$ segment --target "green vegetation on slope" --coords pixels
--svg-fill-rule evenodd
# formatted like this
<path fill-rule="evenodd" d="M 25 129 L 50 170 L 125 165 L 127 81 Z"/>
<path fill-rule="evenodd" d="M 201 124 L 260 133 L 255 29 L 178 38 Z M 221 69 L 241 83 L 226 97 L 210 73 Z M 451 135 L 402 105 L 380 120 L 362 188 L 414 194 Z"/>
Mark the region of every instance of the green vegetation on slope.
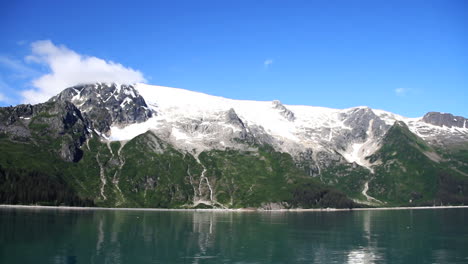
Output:
<path fill-rule="evenodd" d="M 361 193 L 363 189 L 364 183 L 371 178 L 371 174 L 369 170 L 355 164 L 340 163 L 325 169 L 322 172 L 321 178 L 327 185 L 332 186 L 337 189 L 343 192 L 353 199 L 365 200 Z"/>
<path fill-rule="evenodd" d="M 278 203 L 285 207 L 301 207 L 306 208 L 329 207 L 353 207 L 354 203 L 341 193 L 330 187 L 326 187 L 316 179 L 306 175 L 303 170 L 296 167 L 292 157 L 288 154 L 275 151 L 270 145 L 258 146 L 258 151 L 248 151 L 228 150 L 224 151 L 214 150 L 202 153 L 199 158 L 208 169 L 207 176 L 212 179 L 216 190 L 216 199 L 223 204 L 228 204 L 233 207 L 259 207 L 267 203 Z"/>
<path fill-rule="evenodd" d="M 92 198 L 80 195 L 78 191 L 73 188 L 65 171 L 66 163 L 48 150 L 30 144 L 17 142 L 14 143 L 4 138 L 0 138 L 0 181 L 0 203 L 15 204 L 67 205 L 76 206 L 93 206 Z"/>
<path fill-rule="evenodd" d="M 6 137 L 0 137 L 0 164 L 3 172 L 2 190 L 1 203 L 51 204 L 76 205 L 93 205 L 113 207 L 191 208 L 198 200 L 205 201 L 196 207 L 207 208 L 224 206 L 233 208 L 250 207 L 258 207 L 270 203 L 276 203 L 286 207 L 352 207 L 353 203 L 342 194 L 318 182 L 296 167 L 290 154 L 276 152 L 270 146 L 263 146 L 251 151 L 228 150 L 224 151 L 213 150 L 201 153 L 198 161 L 193 155 L 181 152 L 148 132 L 133 139 L 122 146 L 120 142 L 102 143 L 95 134 L 82 146 L 83 154 L 82 159 L 77 162 L 66 162 L 57 155 L 60 139 L 46 138 L 46 135 L 37 135 L 35 142 L 14 142 Z M 29 193 L 36 198 L 14 198 L 13 192 L 20 194 Z M 208 181 L 213 189 L 212 198 L 205 182 Z M 205 169 L 205 180 L 201 178 Z"/>
<path fill-rule="evenodd" d="M 390 205 L 422 205 L 445 204 L 465 204 L 468 193 L 468 189 L 467 180 L 460 179 L 459 175 L 438 161 L 438 154 L 428 145 L 421 139 L 409 131 L 408 127 L 403 122 L 397 122 L 387 133 L 384 139 L 381 149 L 369 158 L 371 162 L 378 162 L 382 164 L 377 166 L 376 165 L 374 178 L 370 183 L 370 188 L 369 195 L 386 202 Z M 447 192 L 447 182 L 452 182 L 455 181 L 463 185 L 462 189 L 458 194 Z"/>
<path fill-rule="evenodd" d="M 348 197 L 360 200 L 367 199 L 361 193 L 367 181 L 369 185 L 368 195 L 384 202 L 385 206 L 448 204 L 468 204 L 468 147 L 464 146 L 448 149 L 434 149 L 411 132 L 404 123 L 397 123 L 388 131 L 383 140 L 381 149 L 368 158 L 373 163 L 374 173 L 362 167 L 337 160 L 321 170 L 319 177 L 309 176 L 307 172 L 310 168 L 300 167 L 290 154 L 277 152 L 271 146 L 245 142 L 246 150 L 231 149 L 206 151 L 198 154 L 178 150 L 149 131 L 127 142 L 101 142 L 97 134 L 89 134 L 86 121 L 72 104 L 66 102 L 14 108 L 0 109 L 0 123 L 14 125 L 11 134 L 0 132 L 0 203 L 91 205 L 111 207 L 194 208 L 207 208 L 218 207 L 241 208 L 245 207 L 282 208 L 352 207 L 356 206 Z M 30 121 L 10 118 L 8 111 L 30 111 L 32 117 Z"/>

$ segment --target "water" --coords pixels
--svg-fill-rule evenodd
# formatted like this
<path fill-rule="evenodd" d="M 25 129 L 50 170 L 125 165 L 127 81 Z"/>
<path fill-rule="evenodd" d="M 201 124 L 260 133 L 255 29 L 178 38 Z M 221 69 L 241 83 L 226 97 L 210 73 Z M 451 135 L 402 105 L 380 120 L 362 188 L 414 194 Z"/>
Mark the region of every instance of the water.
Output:
<path fill-rule="evenodd" d="M 0 263 L 468 263 L 468 209 L 405 210 L 385 211 L 320 212 L 212 212 L 122 211 L 83 210 L 79 211 L 48 209 L 14 209 L 0 208 Z"/>

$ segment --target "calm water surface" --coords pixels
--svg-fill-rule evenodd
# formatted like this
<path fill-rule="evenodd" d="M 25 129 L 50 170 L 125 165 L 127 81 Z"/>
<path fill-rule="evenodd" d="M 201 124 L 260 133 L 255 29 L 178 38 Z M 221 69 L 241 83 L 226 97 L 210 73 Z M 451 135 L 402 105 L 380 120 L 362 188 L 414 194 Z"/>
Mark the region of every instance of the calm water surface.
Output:
<path fill-rule="evenodd" d="M 468 263 L 468 209 L 407 210 L 387 211 L 318 212 L 213 212 L 123 211 L 32 209 L 16 209 L 0 208 L 0 263 Z"/>

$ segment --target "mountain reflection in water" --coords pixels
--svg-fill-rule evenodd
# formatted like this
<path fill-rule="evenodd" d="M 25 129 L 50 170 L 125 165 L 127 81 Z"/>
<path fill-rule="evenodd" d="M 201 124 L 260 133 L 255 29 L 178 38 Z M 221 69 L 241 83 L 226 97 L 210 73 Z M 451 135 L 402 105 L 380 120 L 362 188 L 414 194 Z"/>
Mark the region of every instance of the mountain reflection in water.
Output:
<path fill-rule="evenodd" d="M 412 210 L 332 212 L 246 212 L 166 211 L 61 210 L 51 209 L 12 209 L 0 208 L 0 263 L 193 263 L 385 263 L 468 262 L 468 229 L 467 225 L 468 209 Z"/>

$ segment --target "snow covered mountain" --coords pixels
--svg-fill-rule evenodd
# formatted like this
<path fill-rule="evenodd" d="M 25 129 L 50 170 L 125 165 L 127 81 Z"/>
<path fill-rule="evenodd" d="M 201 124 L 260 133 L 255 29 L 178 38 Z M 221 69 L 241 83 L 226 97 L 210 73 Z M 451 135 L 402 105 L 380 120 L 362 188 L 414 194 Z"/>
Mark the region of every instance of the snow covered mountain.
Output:
<path fill-rule="evenodd" d="M 413 190 L 405 190 L 405 197 L 399 200 L 394 190 L 390 193 L 385 187 L 393 175 L 400 175 L 403 182 L 408 173 L 433 173 L 441 166 L 449 167 L 456 174 L 467 175 L 464 149 L 468 142 L 468 124 L 466 118 L 444 113 L 431 112 L 420 118 L 407 118 L 388 112 L 360 106 L 347 109 L 337 109 L 309 106 L 285 105 L 278 101 L 254 101 L 234 100 L 181 89 L 143 84 L 129 85 L 99 83 L 70 87 L 51 99 L 48 103 L 72 103 L 80 112 L 87 127 L 84 136 L 89 151 L 89 142 L 93 139 L 107 145 L 111 155 L 117 167 L 109 170 L 100 159 L 100 153 L 97 157 L 100 169 L 100 197 L 107 200 L 105 193 L 111 182 L 117 187 L 111 192 L 119 192 L 117 175 L 125 168 L 125 159 L 120 153 L 127 145 L 137 141 L 143 147 L 150 147 L 156 153 L 164 153 L 169 146 L 182 155 L 190 155 L 202 169 L 198 174 L 197 189 L 187 167 L 186 179 L 193 188 L 191 197 L 194 206 L 201 203 L 211 206 L 227 206 L 225 202 L 219 202 L 224 194 L 217 194 L 215 191 L 226 187 L 218 184 L 223 177 L 223 173 L 207 167 L 205 155 L 222 155 L 233 152 L 241 155 L 260 155 L 259 146 L 268 146 L 278 153 L 288 153 L 295 167 L 310 177 L 328 186 L 336 187 L 358 202 L 382 206 L 391 201 L 412 201 L 429 192 L 432 200 L 436 195 L 435 190 L 430 190 L 430 185 Z M 144 189 L 155 188 L 157 179 L 146 175 Z M 34 116 L 34 111 L 26 115 L 15 116 L 25 127 L 30 125 L 27 120 Z M 12 131 L 12 125 L 3 124 L 0 131 Z M 416 161 L 420 164 L 429 164 L 416 169 L 414 165 Z M 116 171 L 114 176 L 109 176 L 107 170 Z M 118 150 L 111 149 L 114 144 L 119 144 Z M 234 205 L 232 192 L 230 206 Z M 61 147 L 68 150 L 71 144 Z M 412 163 L 407 162 L 412 158 L 417 159 Z M 78 160 L 74 157 L 68 160 Z"/>
<path fill-rule="evenodd" d="M 156 135 L 182 150 L 197 153 L 211 149 L 244 148 L 244 144 L 239 144 L 236 138 L 251 139 L 259 143 L 272 145 L 276 150 L 289 153 L 298 159 L 305 152 L 313 152 L 312 159 L 319 172 L 321 164 L 320 156 L 332 156 L 336 159 L 344 158 L 349 163 L 355 163 L 371 170 L 371 164 L 365 159 L 379 149 L 382 137 L 396 121 L 403 121 L 412 132 L 430 143 L 441 144 L 454 144 L 468 140 L 468 123 L 464 117 L 455 117 L 449 114 L 431 112 L 420 118 L 408 118 L 384 111 L 361 106 L 347 109 L 334 109 L 322 107 L 289 105 L 284 105 L 279 101 L 252 101 L 234 100 L 176 88 L 139 84 L 133 86 L 110 84 L 96 84 L 79 90 L 81 86 L 67 89 L 52 100 L 68 99 L 84 112 L 96 111 L 104 106 L 112 117 L 109 126 L 103 129 L 105 139 L 111 141 L 127 141 L 150 130 Z"/>

